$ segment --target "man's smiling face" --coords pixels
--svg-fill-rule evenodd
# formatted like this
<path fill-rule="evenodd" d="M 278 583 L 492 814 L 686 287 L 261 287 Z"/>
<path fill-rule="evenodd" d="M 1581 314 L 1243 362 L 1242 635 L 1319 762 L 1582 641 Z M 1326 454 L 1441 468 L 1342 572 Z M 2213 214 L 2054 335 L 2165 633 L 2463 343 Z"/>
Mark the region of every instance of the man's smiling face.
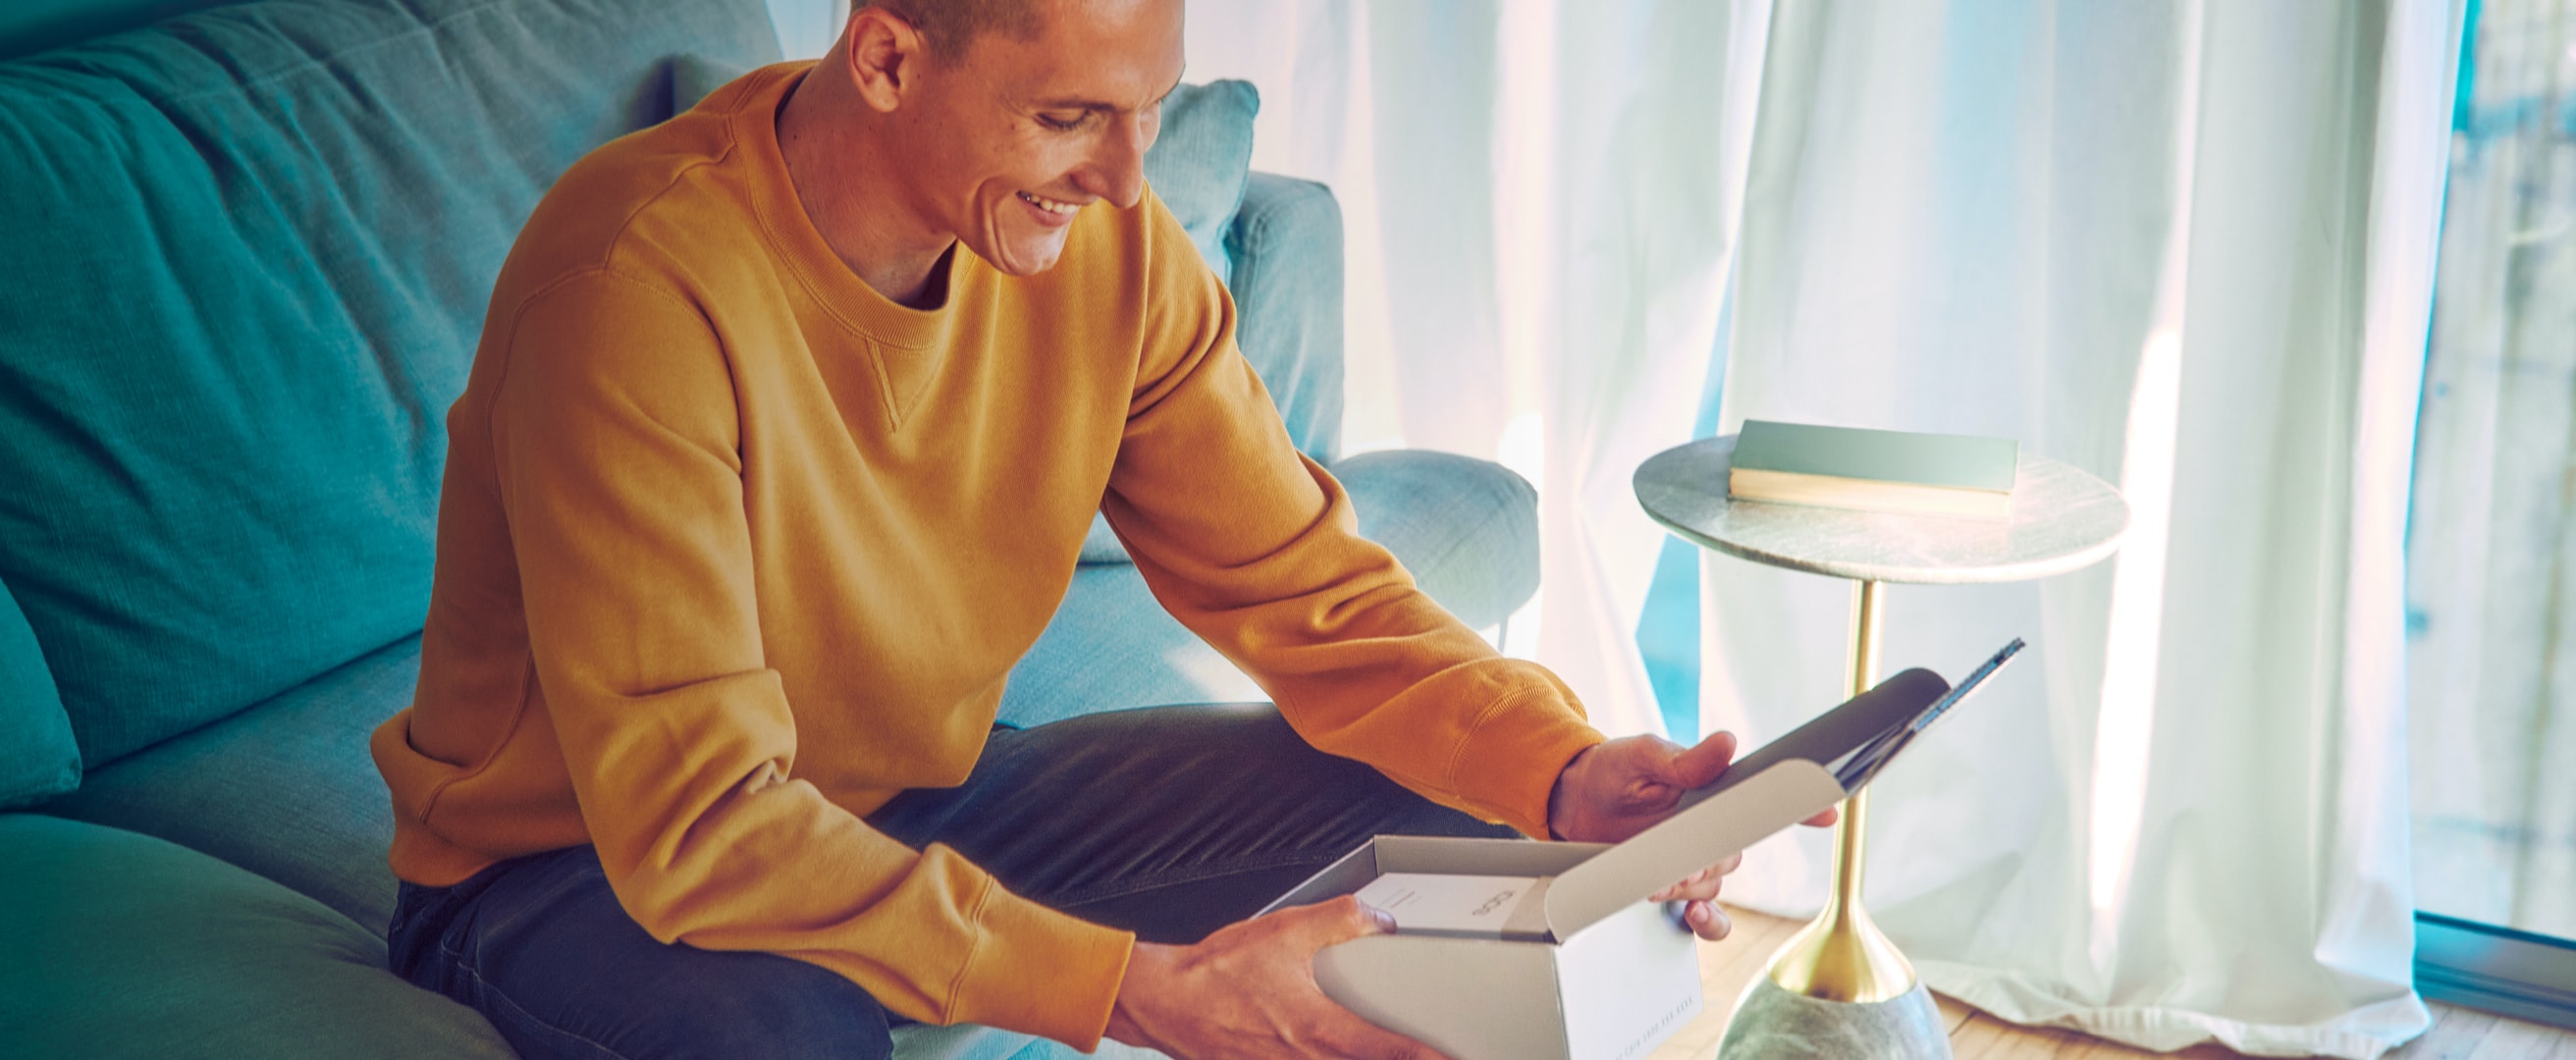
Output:
<path fill-rule="evenodd" d="M 1159 131 L 1159 103 L 1180 80 L 1183 63 L 1182 0 L 1063 0 L 1040 3 L 1038 34 L 1026 40 L 998 31 L 978 34 L 960 55 L 934 59 L 898 112 L 910 200 L 926 221 L 953 233 L 970 250 L 1009 275 L 1032 276 L 1053 266 L 1061 255 L 1069 228 L 1079 211 L 1101 201 L 1122 209 L 1134 205 L 1143 194 L 1142 158 Z"/>

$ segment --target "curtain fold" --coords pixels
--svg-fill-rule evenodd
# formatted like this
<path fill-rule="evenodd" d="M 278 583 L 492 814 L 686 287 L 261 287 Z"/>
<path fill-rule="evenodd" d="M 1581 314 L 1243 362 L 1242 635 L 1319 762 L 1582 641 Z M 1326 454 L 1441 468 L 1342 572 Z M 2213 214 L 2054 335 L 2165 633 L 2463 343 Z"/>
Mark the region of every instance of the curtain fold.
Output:
<path fill-rule="evenodd" d="M 1543 593 L 1513 624 L 1513 647 L 1551 665 L 1583 696 L 1597 724 L 1614 733 L 1661 731 L 1661 719 L 1633 639 L 1663 534 L 1637 509 L 1629 484 L 1635 464 L 1689 432 L 1717 333 L 1761 68 L 1770 0 L 1638 0 L 1627 2 L 1441 0 L 1353 5 L 1341 0 L 1296 0 L 1270 5 L 1201 5 L 1190 12 L 1190 78 L 1248 77 L 1264 91 L 1254 165 L 1331 183 L 1346 209 L 1350 284 L 1350 450 L 1404 444 L 1504 459 L 1541 486 Z M 1322 116 L 1341 121 L 1337 136 L 1317 132 Z"/>
<path fill-rule="evenodd" d="M 2093 5 L 1966 0 L 1943 5 L 1799 4 L 1776 25 L 1742 245 L 1725 423 L 1753 416 L 2008 436 L 2123 485 L 2138 526 L 2112 565 L 2035 584 L 1890 590 L 1886 665 L 1961 669 L 2008 635 L 2030 635 L 2041 665 L 1998 686 L 1880 781 L 1867 899 L 1934 988 L 2018 1022 L 2067 1026 L 2162 1050 L 2212 1038 L 2251 1054 L 2374 1057 L 2427 1025 L 2410 985 L 2412 899 L 2406 832 L 2401 545 L 2458 13 L 2443 3 Z M 1839 585 L 1712 560 L 1704 707 L 1709 723 L 1767 738 L 1829 703 L 1845 629 Z M 1784 913 L 1813 910 L 1828 859 L 1820 837 L 1795 836 L 1755 855 L 1737 897 Z"/>
<path fill-rule="evenodd" d="M 1370 4 L 1367 31 L 1372 91 L 1372 157 L 1380 161 L 1375 197 L 1388 303 L 1388 326 L 1398 427 L 1405 445 L 1493 459 L 1511 413 L 1499 298 L 1496 150 L 1501 67 L 1501 6 L 1484 0 L 1419 0 L 1405 4 Z"/>
<path fill-rule="evenodd" d="M 1567 676 L 1611 732 L 1654 732 L 1663 727 L 1634 637 L 1664 533 L 1638 508 L 1631 483 L 1636 465 L 1689 435 L 1717 336 L 1724 285 L 1732 260 L 1771 14 L 1768 0 L 1667 0 L 1655 3 L 1559 5 L 1556 16 L 1557 112 L 1548 293 L 1558 309 L 1541 349 L 1546 462 L 1541 506 L 1544 602 L 1536 657 Z"/>

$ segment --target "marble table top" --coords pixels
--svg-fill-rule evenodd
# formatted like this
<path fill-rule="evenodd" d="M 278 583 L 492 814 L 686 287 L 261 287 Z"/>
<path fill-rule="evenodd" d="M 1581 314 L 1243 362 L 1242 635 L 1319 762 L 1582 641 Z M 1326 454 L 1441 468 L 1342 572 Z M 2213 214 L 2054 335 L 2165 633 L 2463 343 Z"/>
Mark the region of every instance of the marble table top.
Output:
<path fill-rule="evenodd" d="M 1735 436 L 1697 441 L 1659 453 L 1639 466 L 1632 481 L 1641 504 L 1655 520 L 1692 542 L 1743 559 L 1789 569 L 1846 578 L 1898 583 L 1951 584 L 2017 581 L 2079 570 L 2112 554 L 2131 519 L 2128 506 L 2114 487 L 2071 465 L 2022 452 L 2009 521 L 1874 513 L 1728 499 L 1727 484 Z"/>

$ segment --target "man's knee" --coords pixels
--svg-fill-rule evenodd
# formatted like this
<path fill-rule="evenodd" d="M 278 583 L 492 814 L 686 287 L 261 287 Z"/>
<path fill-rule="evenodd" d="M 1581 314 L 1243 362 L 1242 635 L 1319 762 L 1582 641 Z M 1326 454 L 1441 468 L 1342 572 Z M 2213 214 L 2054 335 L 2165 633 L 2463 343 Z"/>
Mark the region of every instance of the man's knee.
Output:
<path fill-rule="evenodd" d="M 601 972 L 594 980 L 582 984 L 478 983 L 474 1004 L 526 1060 L 605 1060 L 719 1060 L 738 1057 L 891 1060 L 890 1023 L 881 1005 L 852 982 L 825 968 L 767 953 L 719 953 L 674 946 L 668 959 Z"/>
<path fill-rule="evenodd" d="M 480 1011 L 524 1057 L 641 1060 L 709 1057 L 891 1057 L 889 1022 L 881 1005 L 853 982 L 821 966 L 770 953 L 706 950 L 656 941 L 621 908 L 587 847 L 528 858 L 506 868 L 431 916 L 449 921 L 432 958 L 442 990 Z"/>
<path fill-rule="evenodd" d="M 673 1039 L 692 1044 L 693 1048 L 669 1055 L 716 1058 L 771 1057 L 787 1060 L 856 1058 L 860 1060 L 891 1060 L 892 1050 L 890 1020 L 879 1002 L 836 972 L 792 958 L 763 953 L 731 955 L 751 958 L 724 972 L 721 986 L 709 992 L 699 1010 L 674 1014 Z"/>

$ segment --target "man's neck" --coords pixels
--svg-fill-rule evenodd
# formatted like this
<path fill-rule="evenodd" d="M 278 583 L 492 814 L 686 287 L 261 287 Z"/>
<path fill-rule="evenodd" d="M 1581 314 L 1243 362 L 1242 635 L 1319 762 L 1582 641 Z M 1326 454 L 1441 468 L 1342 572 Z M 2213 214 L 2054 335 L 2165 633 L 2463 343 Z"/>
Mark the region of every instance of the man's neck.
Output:
<path fill-rule="evenodd" d="M 955 237 L 899 224 L 911 215 L 884 192 L 897 186 L 877 170 L 883 156 L 857 126 L 866 108 L 851 92 L 835 92 L 836 85 L 819 76 L 819 69 L 792 86 L 775 125 L 790 181 L 808 218 L 835 254 L 862 282 L 895 303 L 917 309 L 935 308 L 944 299 L 947 268 Z"/>

